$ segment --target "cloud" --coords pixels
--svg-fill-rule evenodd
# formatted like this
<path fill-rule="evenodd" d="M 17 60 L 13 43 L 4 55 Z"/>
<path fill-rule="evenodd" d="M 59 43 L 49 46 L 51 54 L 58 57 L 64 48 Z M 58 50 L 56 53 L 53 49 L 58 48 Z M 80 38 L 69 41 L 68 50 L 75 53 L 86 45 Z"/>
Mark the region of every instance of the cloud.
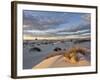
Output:
<path fill-rule="evenodd" d="M 84 29 L 86 30 L 83 30 L 79 31 L 81 30 L 74 32 L 62 32 L 56 34 L 65 35 L 74 35 L 78 34 L 78 35 L 86 33 L 90 33 L 90 30 L 88 29 Z"/>
<path fill-rule="evenodd" d="M 89 13 L 82 15 L 81 17 L 85 20 L 89 22 L 90 22 L 91 18 L 91 14 Z"/>
<path fill-rule="evenodd" d="M 68 12 L 60 12 L 44 11 L 34 11 L 24 10 L 23 13 L 23 33 L 24 35 L 39 36 L 64 36 L 62 37 L 69 36 L 86 36 L 90 34 L 90 21 L 91 15 L 88 13 L 76 13 L 72 12 L 74 13 Z"/>
<path fill-rule="evenodd" d="M 90 25 L 91 23 L 91 15 L 92 14 L 88 13 L 81 16 L 81 17 L 83 20 L 83 24 L 84 24 L 87 25 L 85 24 Z M 89 25 L 88 27 L 90 27 Z"/>
<path fill-rule="evenodd" d="M 65 20 L 68 16 L 67 17 L 67 12 L 66 14 L 64 13 L 51 12 L 47 12 L 35 11 L 24 11 L 23 14 L 24 12 L 23 19 L 23 25 L 30 25 L 30 27 L 26 28 L 23 29 L 38 29 L 42 30 L 50 28 L 52 28 L 52 26 L 57 26 L 63 23 L 65 23 L 65 22 L 64 18 Z M 67 24 L 67 19 L 66 22 Z"/>
<path fill-rule="evenodd" d="M 75 36 L 73 37 L 77 36 L 80 37 L 85 36 L 83 37 L 87 36 L 85 37 L 90 36 L 90 30 L 86 30 L 88 29 L 84 30 L 83 30 L 75 32 L 62 32 L 58 33 L 54 32 L 53 33 L 49 33 L 49 31 L 43 30 L 45 31 L 35 30 L 24 30 L 24 36 L 26 34 L 27 35 L 35 37 L 39 36 L 42 37 L 56 37 L 60 36 L 64 37 L 69 36 Z"/>

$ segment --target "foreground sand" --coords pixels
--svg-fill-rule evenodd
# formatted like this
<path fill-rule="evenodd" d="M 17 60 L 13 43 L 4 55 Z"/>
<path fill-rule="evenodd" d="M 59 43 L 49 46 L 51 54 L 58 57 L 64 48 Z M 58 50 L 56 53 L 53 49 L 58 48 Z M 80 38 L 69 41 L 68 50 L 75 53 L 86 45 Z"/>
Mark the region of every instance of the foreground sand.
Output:
<path fill-rule="evenodd" d="M 77 67 L 82 66 L 89 66 L 90 64 L 90 62 L 86 60 L 81 60 L 76 63 L 70 63 L 70 61 L 69 61 L 62 55 L 57 55 L 55 56 L 54 56 L 44 60 L 35 66 L 34 65 L 33 69 L 38 68 L 50 68 L 63 67 L 74 67 L 77 66 L 75 67 L 79 66 Z"/>

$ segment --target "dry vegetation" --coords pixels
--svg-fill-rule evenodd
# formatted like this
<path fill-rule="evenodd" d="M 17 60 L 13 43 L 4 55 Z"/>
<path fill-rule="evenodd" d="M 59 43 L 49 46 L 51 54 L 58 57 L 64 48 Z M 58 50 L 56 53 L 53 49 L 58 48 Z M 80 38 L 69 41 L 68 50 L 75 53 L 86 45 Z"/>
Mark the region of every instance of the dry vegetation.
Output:
<path fill-rule="evenodd" d="M 78 55 L 76 54 L 80 53 L 85 56 L 85 54 L 89 53 L 89 50 L 85 48 L 77 47 L 72 47 L 74 48 L 70 48 L 67 52 L 68 53 L 64 53 L 65 60 L 71 63 L 77 63 L 79 60 Z"/>
<path fill-rule="evenodd" d="M 89 49 L 76 46 L 77 47 L 73 47 L 66 51 L 58 52 L 52 54 L 47 56 L 45 59 L 47 59 L 51 57 L 53 57 L 57 55 L 61 55 L 64 56 L 65 61 L 72 63 L 73 63 L 73 64 L 78 62 L 79 60 L 77 53 L 80 53 L 85 56 L 85 54 L 90 53 L 90 50 Z"/>

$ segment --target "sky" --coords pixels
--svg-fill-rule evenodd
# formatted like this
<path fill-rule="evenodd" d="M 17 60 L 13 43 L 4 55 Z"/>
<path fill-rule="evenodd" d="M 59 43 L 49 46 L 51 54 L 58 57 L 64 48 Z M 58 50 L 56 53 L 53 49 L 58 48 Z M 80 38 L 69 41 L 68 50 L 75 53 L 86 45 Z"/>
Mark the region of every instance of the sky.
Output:
<path fill-rule="evenodd" d="M 54 39 L 61 38 L 86 38 L 90 37 L 90 34 L 91 30 L 90 32 L 91 28 L 90 30 L 91 24 L 91 14 L 89 13 L 84 13 L 68 12 L 62 12 L 46 11 L 41 11 L 27 10 L 23 10 L 23 31 L 24 39 L 32 39 L 36 38 L 45 39 L 51 39 L 49 38 L 53 39 L 56 38 Z"/>

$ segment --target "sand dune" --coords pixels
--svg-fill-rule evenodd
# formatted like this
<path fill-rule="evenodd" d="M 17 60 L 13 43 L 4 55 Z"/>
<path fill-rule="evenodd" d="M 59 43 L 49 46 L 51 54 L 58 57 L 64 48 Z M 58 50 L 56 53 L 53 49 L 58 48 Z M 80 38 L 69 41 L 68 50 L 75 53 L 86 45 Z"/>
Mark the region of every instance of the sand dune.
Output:
<path fill-rule="evenodd" d="M 68 51 L 62 52 L 59 54 L 58 53 L 60 52 L 55 53 L 57 54 L 53 53 L 52 55 L 48 55 L 48 57 L 46 58 L 38 64 L 37 65 L 33 67 L 33 69 L 36 68 L 51 68 L 54 67 L 52 68 L 56 67 L 54 68 L 59 67 L 72 67 L 79 66 L 77 67 L 82 66 L 89 66 L 90 65 L 90 61 L 87 59 L 87 55 L 85 54 L 87 54 L 91 55 L 87 52 L 91 52 L 87 49 L 85 48 L 76 47 L 72 47 L 74 48 L 70 48 Z"/>
<path fill-rule="evenodd" d="M 63 67 L 74 67 L 77 66 L 75 67 L 79 66 L 77 67 L 82 66 L 89 66 L 90 65 L 89 61 L 85 60 L 81 60 L 76 63 L 71 63 L 70 60 L 66 59 L 63 55 L 56 55 L 56 56 L 46 59 L 41 62 L 35 66 L 34 65 L 33 69 L 36 68 L 50 68 Z"/>
<path fill-rule="evenodd" d="M 89 41 L 82 42 L 78 43 L 74 43 L 74 41 L 66 40 L 31 40 L 27 41 L 24 41 L 23 46 L 23 69 L 31 69 L 35 66 L 45 61 L 46 60 L 48 59 L 44 59 L 48 57 L 50 60 L 51 55 L 53 55 L 55 55 L 51 57 L 54 58 L 52 57 L 57 56 L 60 52 L 55 50 L 55 48 L 61 48 L 62 53 L 63 52 L 66 51 L 67 54 L 68 52 L 68 50 L 73 47 L 77 46 L 81 48 L 82 46 L 82 48 L 86 48 L 90 50 L 92 50 L 90 48 L 91 42 Z M 91 60 L 91 52 L 87 52 L 90 54 L 86 54 L 86 59 Z M 35 47 L 36 49 L 36 47 L 40 49 L 41 50 L 34 50 Z M 55 52 L 58 52 L 56 56 L 55 53 Z M 47 56 L 49 56 L 50 54 L 50 57 Z M 83 38 L 82 40 L 84 40 Z"/>

